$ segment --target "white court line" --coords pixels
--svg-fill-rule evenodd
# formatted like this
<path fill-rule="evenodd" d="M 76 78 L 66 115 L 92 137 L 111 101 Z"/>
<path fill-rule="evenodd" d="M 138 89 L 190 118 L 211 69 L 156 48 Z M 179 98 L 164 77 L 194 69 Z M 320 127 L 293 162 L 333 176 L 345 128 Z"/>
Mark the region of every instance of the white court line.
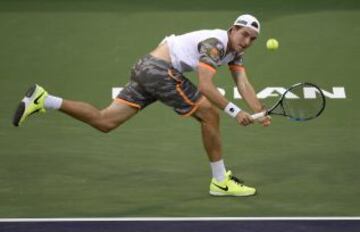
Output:
<path fill-rule="evenodd" d="M 105 217 L 96 217 L 92 218 L 0 218 L 0 222 L 109 222 L 142 221 L 318 221 L 331 220 L 335 221 L 340 220 L 352 220 L 350 221 L 360 220 L 360 217 Z"/>

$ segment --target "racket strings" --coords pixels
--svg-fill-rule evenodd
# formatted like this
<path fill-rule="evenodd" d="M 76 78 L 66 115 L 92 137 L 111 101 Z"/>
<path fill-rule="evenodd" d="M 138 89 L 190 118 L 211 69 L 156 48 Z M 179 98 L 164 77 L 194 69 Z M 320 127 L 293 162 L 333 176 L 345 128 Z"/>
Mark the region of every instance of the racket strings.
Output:
<path fill-rule="evenodd" d="M 305 83 L 303 83 L 294 87 L 287 92 L 284 96 L 282 103 L 282 108 L 285 115 L 295 120 L 308 120 L 316 117 L 320 114 L 323 109 L 325 103 L 325 99 L 323 95 L 320 90 L 313 86 L 309 86 Z M 316 94 L 310 98 L 305 95 L 305 93 L 309 88 L 313 88 L 313 90 Z"/>

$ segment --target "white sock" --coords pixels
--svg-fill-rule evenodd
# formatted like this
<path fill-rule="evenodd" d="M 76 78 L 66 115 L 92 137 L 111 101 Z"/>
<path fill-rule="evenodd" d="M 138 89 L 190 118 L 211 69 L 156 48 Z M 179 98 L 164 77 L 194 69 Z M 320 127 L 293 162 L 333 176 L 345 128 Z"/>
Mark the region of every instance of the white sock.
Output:
<path fill-rule="evenodd" d="M 62 104 L 63 100 L 62 98 L 50 95 L 48 95 L 45 99 L 44 107 L 47 109 L 53 109 L 57 110 L 60 109 L 60 108 Z"/>
<path fill-rule="evenodd" d="M 210 163 L 212 171 L 213 178 L 214 178 L 219 182 L 225 180 L 226 176 L 225 177 L 226 171 L 224 164 L 224 161 L 222 160 L 218 160 L 220 161 L 212 162 Z"/>

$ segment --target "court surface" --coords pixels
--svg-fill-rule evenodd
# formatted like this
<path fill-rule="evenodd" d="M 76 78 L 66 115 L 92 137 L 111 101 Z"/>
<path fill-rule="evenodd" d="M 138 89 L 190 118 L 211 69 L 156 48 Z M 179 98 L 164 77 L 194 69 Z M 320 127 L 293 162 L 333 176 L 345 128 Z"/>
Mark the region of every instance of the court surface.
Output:
<path fill-rule="evenodd" d="M 317 0 L 309 1 L 213 1 L 109 1 L 48 1 L 42 0 L 16 1 L 0 1 L 0 107 L 0 218 L 113 217 L 229 217 L 360 216 L 360 188 L 358 179 L 360 174 L 359 115 L 359 77 L 360 3 L 356 1 Z M 332 94 L 334 87 L 344 87 L 347 97 L 342 99 L 328 99 L 324 114 L 316 120 L 304 123 L 295 123 L 282 118 L 273 118 L 273 125 L 265 129 L 258 125 L 241 127 L 225 114 L 221 113 L 224 156 L 227 166 L 237 176 L 258 189 L 258 196 L 247 198 L 215 198 L 208 195 L 210 169 L 201 141 L 199 124 L 194 120 L 181 118 L 166 106 L 156 103 L 110 134 L 103 134 L 62 114 L 55 112 L 35 116 L 20 128 L 11 126 L 11 117 L 25 90 L 34 83 L 39 83 L 51 93 L 70 99 L 87 101 L 100 108 L 111 103 L 111 88 L 125 85 L 132 65 L 143 55 L 149 52 L 167 35 L 209 28 L 227 28 L 241 13 L 253 13 L 262 21 L 262 33 L 254 45 L 248 50 L 245 61 L 249 77 L 257 91 L 272 86 L 287 86 L 302 81 L 314 82 Z M 214 80 L 218 86 L 226 90 L 226 96 L 246 110 L 245 102 L 232 96 L 233 81 L 226 67 L 222 67 Z M 265 41 L 272 36 L 281 43 L 278 51 L 270 52 L 265 49 Z M 196 83 L 196 76 L 190 73 L 189 78 Z M 275 98 L 267 98 L 268 105 Z"/>

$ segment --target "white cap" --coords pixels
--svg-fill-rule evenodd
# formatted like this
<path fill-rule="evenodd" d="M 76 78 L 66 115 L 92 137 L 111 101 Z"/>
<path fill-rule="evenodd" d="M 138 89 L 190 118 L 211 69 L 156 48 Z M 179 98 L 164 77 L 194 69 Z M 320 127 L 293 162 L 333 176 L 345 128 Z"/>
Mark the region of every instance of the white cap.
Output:
<path fill-rule="evenodd" d="M 258 20 L 253 16 L 248 14 L 243 14 L 245 15 L 240 15 L 235 21 L 233 25 L 236 25 L 250 28 L 254 30 L 259 33 L 260 33 L 260 24 Z"/>

